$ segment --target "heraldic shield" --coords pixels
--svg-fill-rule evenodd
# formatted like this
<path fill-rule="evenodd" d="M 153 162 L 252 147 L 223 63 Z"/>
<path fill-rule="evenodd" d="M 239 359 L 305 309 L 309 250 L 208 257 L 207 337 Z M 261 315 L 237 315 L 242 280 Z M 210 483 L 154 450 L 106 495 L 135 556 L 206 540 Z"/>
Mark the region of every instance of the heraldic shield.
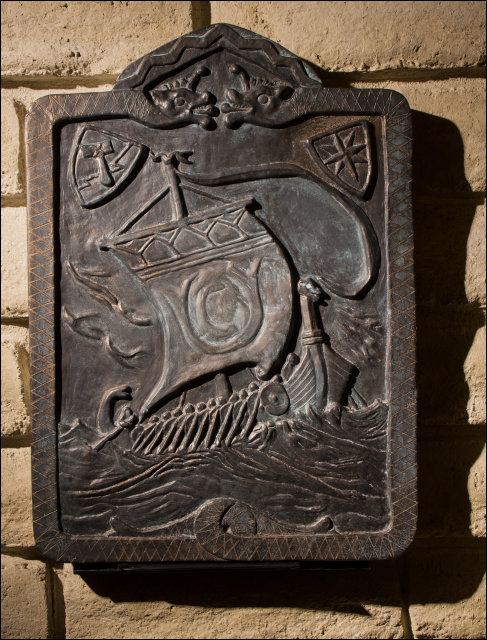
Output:
<path fill-rule="evenodd" d="M 392 557 L 405 550 L 414 533 L 416 508 L 413 255 L 410 200 L 411 140 L 409 109 L 403 97 L 388 90 L 324 89 L 308 64 L 269 40 L 234 26 L 217 24 L 177 39 L 133 63 L 122 73 L 111 92 L 44 97 L 34 104 L 28 120 L 27 141 L 30 236 L 34 518 L 37 547 L 52 560 L 78 563 L 364 560 Z"/>
<path fill-rule="evenodd" d="M 143 146 L 121 136 L 92 127 L 84 127 L 81 132 L 75 156 L 73 160 L 73 180 L 75 188 L 81 203 L 84 207 L 88 207 L 100 205 L 115 195 L 130 178 L 135 171 L 144 148 Z"/>

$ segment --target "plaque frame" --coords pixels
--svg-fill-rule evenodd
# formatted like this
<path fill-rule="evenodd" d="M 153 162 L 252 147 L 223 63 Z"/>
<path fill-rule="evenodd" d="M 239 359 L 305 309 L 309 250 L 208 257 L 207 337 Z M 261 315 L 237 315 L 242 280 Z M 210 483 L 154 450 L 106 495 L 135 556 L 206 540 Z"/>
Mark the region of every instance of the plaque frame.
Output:
<path fill-rule="evenodd" d="M 212 25 L 167 45 L 130 66 L 122 75 L 111 92 L 70 95 L 50 95 L 35 101 L 28 115 L 26 131 L 29 234 L 29 310 L 31 363 L 32 451 L 32 486 L 35 538 L 39 551 L 51 560 L 76 563 L 254 561 L 365 561 L 395 557 L 406 549 L 414 536 L 416 516 L 416 463 L 415 316 L 412 210 L 411 200 L 412 154 L 411 115 L 405 98 L 394 91 L 383 89 L 323 89 L 303 62 L 271 41 L 230 25 Z M 119 536 L 115 537 L 65 534 L 61 528 L 58 479 L 57 434 L 61 388 L 60 372 L 58 228 L 59 197 L 57 144 L 59 128 L 69 122 L 88 121 L 105 116 L 150 119 L 152 115 L 146 101 L 141 100 L 140 88 L 158 80 L 165 64 L 171 64 L 184 50 L 212 48 L 219 39 L 225 39 L 232 47 L 263 50 L 274 63 L 298 69 L 300 74 L 309 77 L 309 91 L 320 97 L 319 114 L 348 113 L 358 118 L 377 115 L 384 123 L 384 157 L 386 161 L 387 247 L 389 315 L 389 397 L 390 417 L 389 450 L 391 525 L 386 531 L 340 535 L 280 533 L 263 537 L 256 546 L 245 536 L 237 540 L 223 537 L 221 544 L 233 549 L 231 554 L 215 555 L 193 538 Z M 203 513 L 208 523 L 207 536 L 212 536 L 211 524 L 222 504 L 214 504 L 215 513 Z"/>

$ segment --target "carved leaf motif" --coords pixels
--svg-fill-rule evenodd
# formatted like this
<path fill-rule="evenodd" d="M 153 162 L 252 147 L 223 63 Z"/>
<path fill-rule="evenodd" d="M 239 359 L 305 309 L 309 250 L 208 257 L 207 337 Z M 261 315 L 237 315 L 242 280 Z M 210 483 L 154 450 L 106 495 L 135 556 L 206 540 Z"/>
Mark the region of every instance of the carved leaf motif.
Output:
<path fill-rule="evenodd" d="M 106 352 L 119 362 L 125 367 L 132 368 L 138 365 L 141 358 L 147 355 L 146 352 L 138 348 L 131 350 L 124 349 L 115 344 L 113 339 L 109 334 L 100 317 L 96 314 L 89 314 L 82 316 L 76 317 L 69 312 L 66 308 L 63 308 L 62 314 L 65 322 L 73 331 L 88 339 L 102 344 Z"/>
<path fill-rule="evenodd" d="M 133 309 L 126 308 L 124 304 L 108 287 L 101 284 L 95 280 L 85 271 L 79 268 L 75 268 L 69 260 L 67 262 L 68 270 L 78 282 L 82 284 L 90 290 L 94 298 L 104 305 L 117 311 L 127 319 L 132 324 L 139 326 L 148 326 L 152 325 L 152 319 L 147 316 L 143 316 L 139 314 Z M 105 274 L 98 277 L 106 277 Z"/>

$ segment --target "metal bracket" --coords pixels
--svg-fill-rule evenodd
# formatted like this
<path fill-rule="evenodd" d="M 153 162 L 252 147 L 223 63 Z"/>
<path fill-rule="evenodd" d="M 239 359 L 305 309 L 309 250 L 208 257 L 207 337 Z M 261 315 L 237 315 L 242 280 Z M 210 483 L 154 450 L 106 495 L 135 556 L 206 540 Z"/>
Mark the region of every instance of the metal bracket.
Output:
<path fill-rule="evenodd" d="M 315 562 L 311 561 L 295 562 L 201 562 L 145 563 L 73 563 L 74 573 L 81 575 L 95 575 L 119 573 L 166 573 L 170 572 L 179 573 L 204 571 L 208 572 L 251 571 L 269 571 L 282 570 L 289 571 L 304 570 L 308 571 L 327 570 L 370 569 L 370 563 L 366 561 L 357 561 Z"/>

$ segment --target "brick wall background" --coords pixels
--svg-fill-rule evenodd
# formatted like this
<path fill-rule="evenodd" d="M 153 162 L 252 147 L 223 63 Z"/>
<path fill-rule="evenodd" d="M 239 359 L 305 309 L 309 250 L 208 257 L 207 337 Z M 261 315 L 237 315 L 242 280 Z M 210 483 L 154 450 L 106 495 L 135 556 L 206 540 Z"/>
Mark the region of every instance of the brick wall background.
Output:
<path fill-rule="evenodd" d="M 2 218 L 2 385 L 2 638 L 485 638 L 485 2 L 288 2 L 16 2 L 2 2 Z M 399 560 L 373 564 L 370 570 L 252 575 L 207 575 L 84 579 L 74 575 L 71 566 L 48 563 L 35 551 L 31 519 L 26 209 L 23 137 L 26 110 L 35 98 L 46 94 L 110 89 L 118 74 L 132 61 L 164 43 L 215 21 L 239 25 L 271 38 L 311 62 L 327 86 L 386 87 L 404 93 L 414 111 L 414 205 L 418 306 L 419 476 L 419 522 L 417 536 L 410 550 Z"/>

